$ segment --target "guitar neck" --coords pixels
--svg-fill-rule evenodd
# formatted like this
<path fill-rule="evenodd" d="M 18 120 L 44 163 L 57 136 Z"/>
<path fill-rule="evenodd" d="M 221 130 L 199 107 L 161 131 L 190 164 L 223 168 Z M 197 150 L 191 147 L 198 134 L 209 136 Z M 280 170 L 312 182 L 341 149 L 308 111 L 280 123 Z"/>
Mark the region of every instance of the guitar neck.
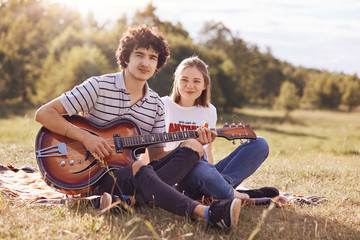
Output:
<path fill-rule="evenodd" d="M 177 131 L 179 132 L 162 133 L 146 135 L 141 135 L 122 137 L 118 135 L 114 135 L 113 138 L 115 146 L 117 152 L 122 152 L 122 148 L 134 148 L 145 147 L 154 144 L 162 143 L 167 142 L 180 141 L 192 138 L 200 137 L 196 131 Z M 219 128 L 210 130 L 216 131 L 218 137 L 223 137 L 229 140 L 238 139 L 256 139 L 256 135 L 251 129 L 249 125 L 240 125 L 231 127 Z"/>
<path fill-rule="evenodd" d="M 129 136 L 125 137 L 121 137 L 117 135 L 114 135 L 114 140 L 116 148 L 116 149 L 121 148 L 127 148 L 144 147 L 149 145 L 167 142 L 180 141 L 192 138 L 197 138 L 198 136 L 197 132 L 195 131 L 184 131 L 182 132 L 178 132 L 162 133 L 146 135 Z"/>

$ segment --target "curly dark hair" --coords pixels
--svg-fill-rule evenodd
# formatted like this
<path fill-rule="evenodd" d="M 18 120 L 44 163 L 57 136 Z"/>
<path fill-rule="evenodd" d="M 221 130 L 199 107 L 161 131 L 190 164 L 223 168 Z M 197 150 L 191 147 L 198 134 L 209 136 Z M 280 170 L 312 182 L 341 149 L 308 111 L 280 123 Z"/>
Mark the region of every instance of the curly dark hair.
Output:
<path fill-rule="evenodd" d="M 170 51 L 165 36 L 155 27 L 149 27 L 145 25 L 141 25 L 137 28 L 129 28 L 128 31 L 123 34 L 116 52 L 117 63 L 120 69 L 125 69 L 129 60 L 130 55 L 134 48 L 152 48 L 159 53 L 157 66 L 156 71 L 157 72 L 166 65 L 167 60 L 170 56 Z"/>

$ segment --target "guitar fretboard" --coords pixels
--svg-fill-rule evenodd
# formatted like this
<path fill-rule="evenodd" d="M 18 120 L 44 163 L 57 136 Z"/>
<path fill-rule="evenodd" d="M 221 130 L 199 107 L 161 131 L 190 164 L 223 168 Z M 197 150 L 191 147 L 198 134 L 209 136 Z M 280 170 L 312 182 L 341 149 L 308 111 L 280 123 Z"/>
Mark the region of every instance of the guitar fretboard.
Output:
<path fill-rule="evenodd" d="M 197 138 L 198 136 L 197 132 L 195 131 L 185 131 L 181 132 L 178 132 L 164 133 L 145 135 L 129 136 L 125 137 L 121 137 L 117 135 L 114 136 L 114 142 L 117 150 L 120 148 L 124 148 L 141 147 L 159 143 L 177 141 L 184 140 L 192 138 Z"/>

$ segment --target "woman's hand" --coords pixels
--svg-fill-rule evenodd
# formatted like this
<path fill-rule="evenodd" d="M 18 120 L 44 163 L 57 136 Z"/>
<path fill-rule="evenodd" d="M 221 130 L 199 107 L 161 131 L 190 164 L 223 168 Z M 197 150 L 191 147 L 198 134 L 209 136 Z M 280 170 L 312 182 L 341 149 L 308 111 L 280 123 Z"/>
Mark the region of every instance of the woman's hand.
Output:
<path fill-rule="evenodd" d="M 217 136 L 217 134 L 216 132 L 209 129 L 208 127 L 208 123 L 206 123 L 205 122 L 204 127 L 200 127 L 196 130 L 199 136 L 197 139 L 202 145 L 205 145 L 213 142 Z"/>

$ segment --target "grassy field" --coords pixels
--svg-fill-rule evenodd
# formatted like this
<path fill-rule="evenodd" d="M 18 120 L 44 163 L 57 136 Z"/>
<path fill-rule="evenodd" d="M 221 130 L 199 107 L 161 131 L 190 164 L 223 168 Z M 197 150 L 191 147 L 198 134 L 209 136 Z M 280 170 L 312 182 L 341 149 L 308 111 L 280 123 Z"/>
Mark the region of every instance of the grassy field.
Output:
<path fill-rule="evenodd" d="M 202 222 L 189 223 L 183 218 L 158 209 L 142 208 L 129 213 L 118 215 L 106 213 L 100 215 L 98 210 L 85 206 L 30 206 L 23 204 L 9 204 L 7 196 L 0 196 L 0 239 L 252 239 L 360 239 L 360 112 L 354 113 L 319 111 L 297 111 L 292 113 L 290 118 L 284 118 L 283 113 L 271 110 L 244 108 L 232 115 L 220 117 L 219 123 L 232 122 L 250 123 L 254 131 L 268 140 L 270 147 L 270 156 L 254 175 L 246 180 L 242 185 L 251 187 L 274 186 L 285 192 L 298 195 L 310 196 L 314 195 L 327 197 L 328 201 L 317 206 L 296 204 L 279 208 L 244 206 L 241 212 L 238 228 L 231 232 L 208 229 Z M 36 134 L 40 126 L 32 120 L 34 111 L 21 111 L 14 115 L 8 113 L 0 118 L 0 165 L 10 163 L 18 168 L 24 165 L 37 166 L 33 148 Z M 215 159 L 221 159 L 239 144 L 234 145 L 227 140 L 218 138 L 214 144 Z"/>

